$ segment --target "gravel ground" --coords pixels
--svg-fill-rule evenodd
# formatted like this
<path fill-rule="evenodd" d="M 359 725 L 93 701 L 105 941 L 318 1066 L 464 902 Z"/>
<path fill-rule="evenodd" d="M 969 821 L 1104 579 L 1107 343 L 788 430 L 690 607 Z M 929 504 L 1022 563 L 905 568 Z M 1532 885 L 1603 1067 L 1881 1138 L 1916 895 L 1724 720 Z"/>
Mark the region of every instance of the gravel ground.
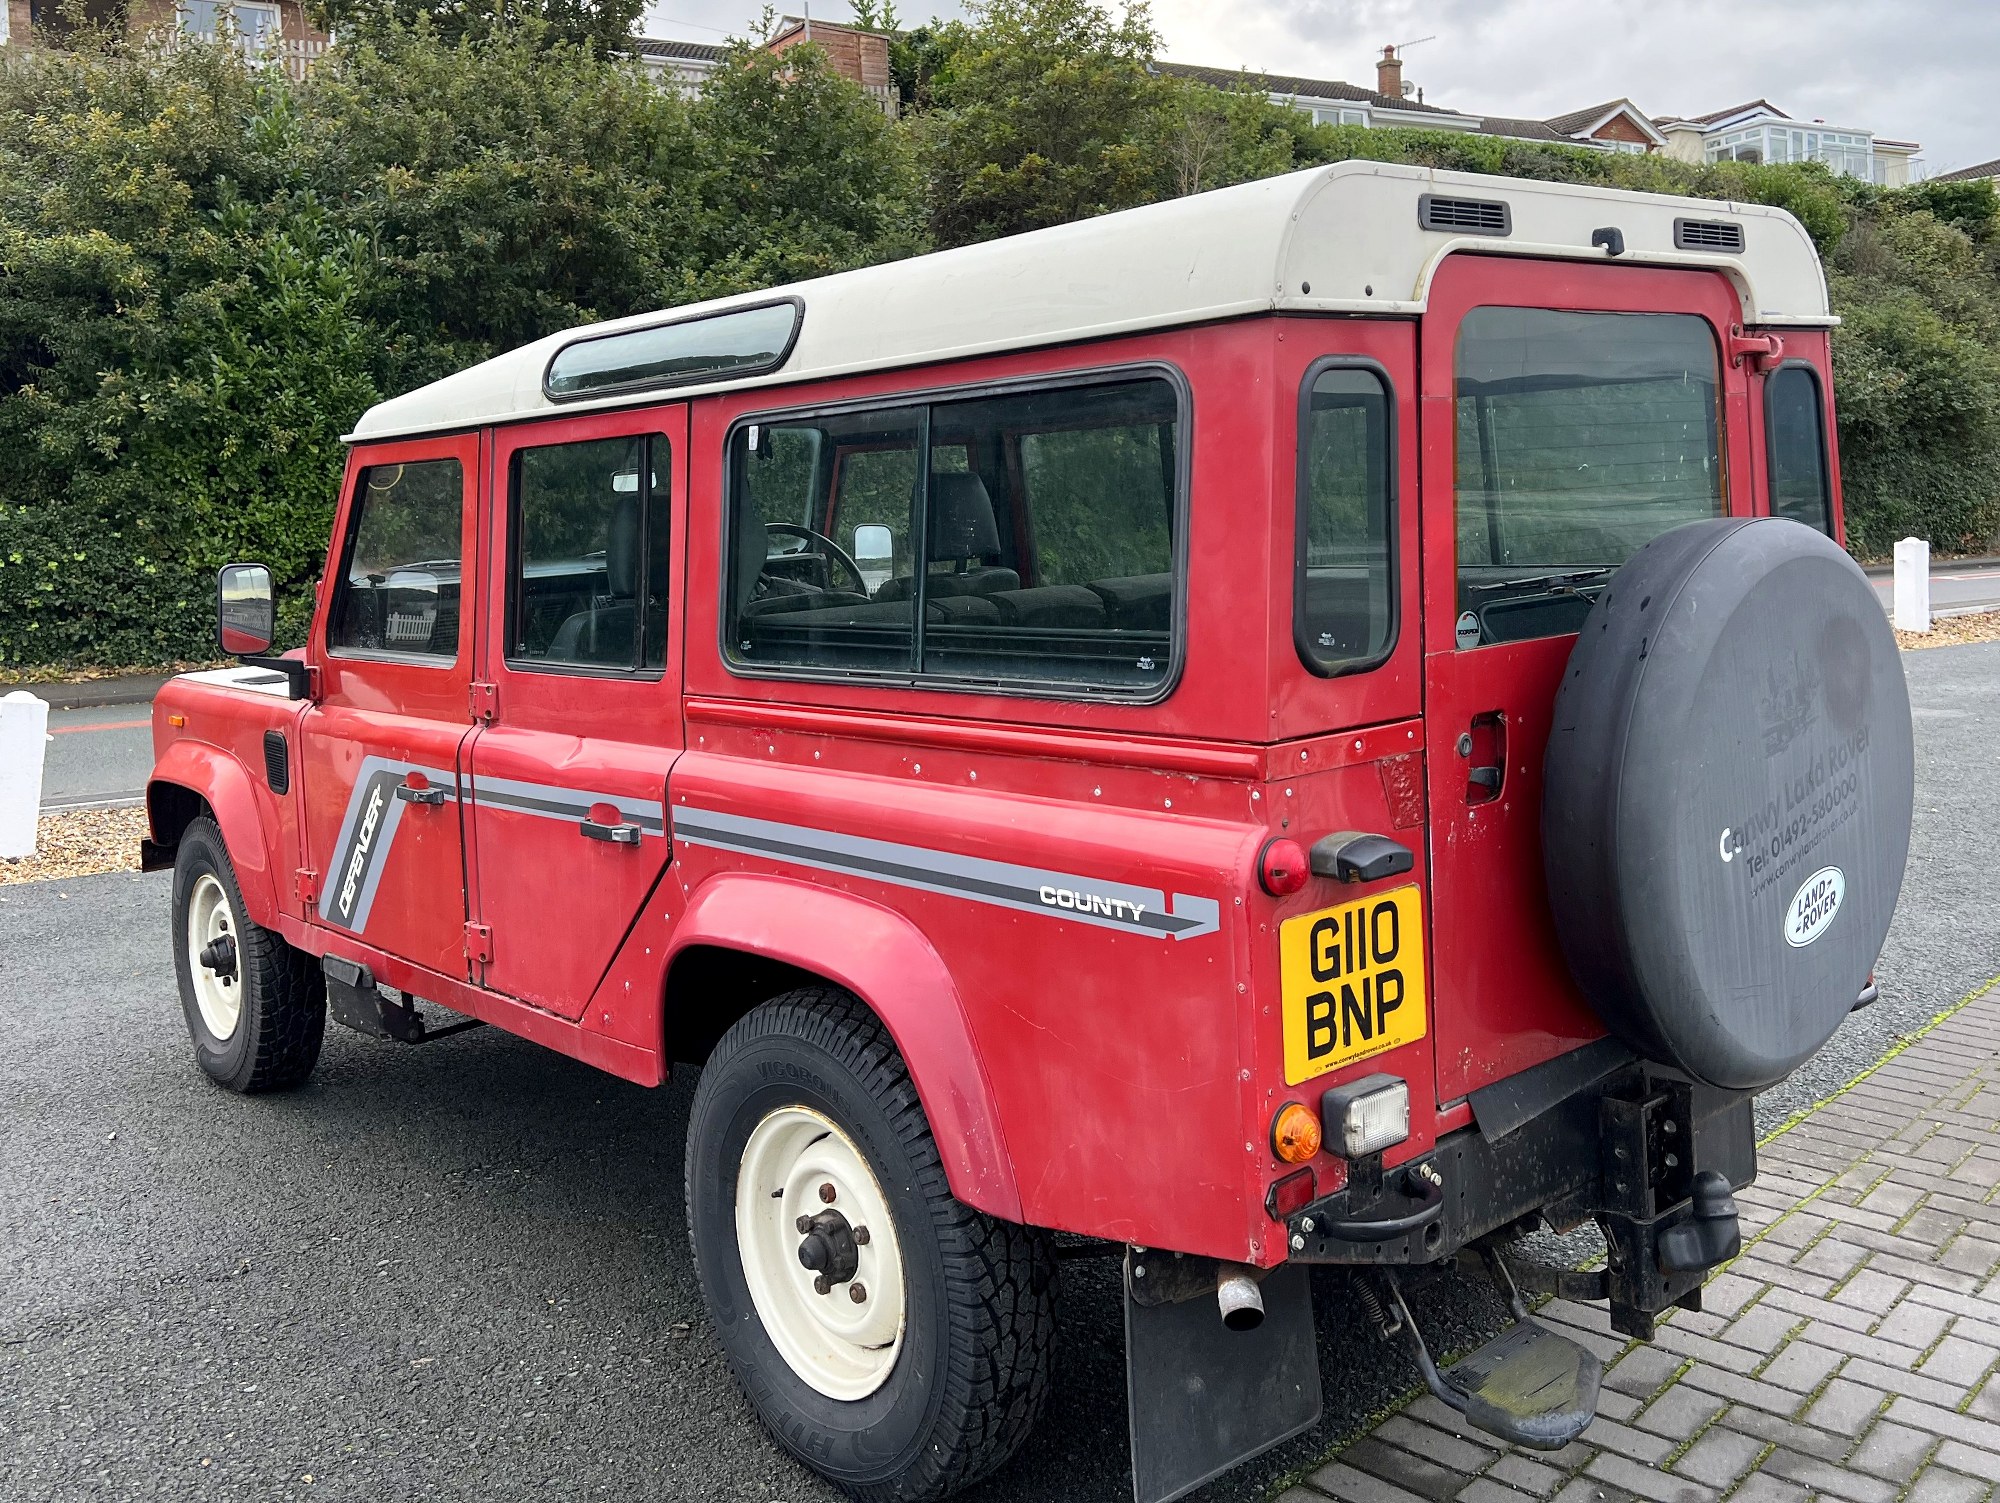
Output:
<path fill-rule="evenodd" d="M 0 885 L 67 879 L 94 874 L 139 870 L 139 843 L 147 831 L 145 810 L 139 806 L 115 809 L 78 811 L 41 816 L 38 826 L 36 856 L 24 859 L 0 860 Z"/>
<path fill-rule="evenodd" d="M 2000 612 L 1983 612 L 1975 614 L 1935 619 L 1930 633 L 1914 633 L 1897 630 L 1895 634 L 1900 646 L 1906 649 L 1919 649 L 2000 641 Z"/>

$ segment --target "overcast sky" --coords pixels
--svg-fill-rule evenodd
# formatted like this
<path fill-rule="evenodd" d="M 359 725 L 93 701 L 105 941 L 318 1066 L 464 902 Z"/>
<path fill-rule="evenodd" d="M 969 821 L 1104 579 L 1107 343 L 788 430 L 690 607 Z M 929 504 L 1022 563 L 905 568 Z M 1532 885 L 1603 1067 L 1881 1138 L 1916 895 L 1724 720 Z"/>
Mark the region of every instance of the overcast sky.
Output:
<path fill-rule="evenodd" d="M 1931 174 L 2000 157 L 2000 0 L 1656 0 L 1650 4 L 1611 7 L 1598 0 L 1296 0 L 1155 0 L 1153 11 L 1170 60 L 1335 78 L 1371 88 L 1380 46 L 1434 36 L 1409 50 L 1405 78 L 1424 87 L 1426 101 L 1469 112 L 1543 118 L 1622 96 L 1653 114 L 1702 114 L 1763 96 L 1791 115 L 1923 143 L 1922 170 Z M 747 29 L 761 7 L 741 0 L 654 0 L 645 23 L 649 35 L 712 41 Z M 931 13 L 958 14 L 960 6 L 905 0 L 897 7 L 906 26 Z M 817 0 L 816 17 L 847 20 L 845 0 Z"/>

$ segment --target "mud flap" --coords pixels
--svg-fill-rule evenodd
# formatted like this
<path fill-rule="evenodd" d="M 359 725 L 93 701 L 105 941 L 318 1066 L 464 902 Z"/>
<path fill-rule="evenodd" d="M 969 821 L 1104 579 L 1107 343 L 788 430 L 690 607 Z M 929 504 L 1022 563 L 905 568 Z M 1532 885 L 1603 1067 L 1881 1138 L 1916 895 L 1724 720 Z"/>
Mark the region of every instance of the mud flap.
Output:
<path fill-rule="evenodd" d="M 1307 1268 L 1301 1265 L 1281 1266 L 1262 1280 L 1265 1319 L 1254 1331 L 1231 1331 L 1223 1325 L 1213 1293 L 1172 1304 L 1140 1305 L 1131 1298 L 1128 1254 L 1125 1303 L 1128 1397 L 1135 1503 L 1168 1503 L 1234 1466 L 1310 1428 L 1321 1416 L 1322 1398 Z"/>

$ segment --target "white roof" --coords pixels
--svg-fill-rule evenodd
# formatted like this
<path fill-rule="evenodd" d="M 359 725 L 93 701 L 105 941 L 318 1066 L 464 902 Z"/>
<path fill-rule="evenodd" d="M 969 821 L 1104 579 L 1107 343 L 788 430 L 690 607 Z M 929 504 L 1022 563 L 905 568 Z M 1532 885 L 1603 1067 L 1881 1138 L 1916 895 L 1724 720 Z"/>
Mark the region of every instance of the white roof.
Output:
<path fill-rule="evenodd" d="M 1831 326 L 1825 280 L 1811 239 L 1795 218 L 1778 208 L 1363 162 L 1343 162 L 999 240 L 556 334 L 374 407 L 362 416 L 351 439 L 365 441 L 678 398 L 690 394 L 794 382 L 1267 312 L 1408 315 L 1423 312 L 1438 265 L 1455 251 L 1604 261 L 1591 233 L 1610 224 L 1624 231 L 1627 263 L 1721 269 L 1737 287 L 1749 325 Z M 804 309 L 796 344 L 782 368 L 765 375 L 552 403 L 542 389 L 547 365 L 557 349 L 579 338 L 766 302 L 779 295 L 798 297 Z M 1510 236 L 1458 235 L 1420 229 L 1418 199 L 1426 193 L 1506 201 L 1513 221 Z M 1681 217 L 1742 222 L 1745 246 L 1736 254 L 1675 250 L 1673 220 Z"/>

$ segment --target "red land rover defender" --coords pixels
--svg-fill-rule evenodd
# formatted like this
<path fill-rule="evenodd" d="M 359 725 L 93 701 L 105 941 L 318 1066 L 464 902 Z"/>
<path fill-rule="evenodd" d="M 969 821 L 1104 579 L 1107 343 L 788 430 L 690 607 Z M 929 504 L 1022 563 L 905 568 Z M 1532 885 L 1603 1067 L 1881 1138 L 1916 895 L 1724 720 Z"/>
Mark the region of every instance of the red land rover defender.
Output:
<path fill-rule="evenodd" d="M 784 1447 L 863 1499 L 937 1499 L 988 1473 L 1020 1445 L 1048 1393 L 1059 1230 L 1123 1256 L 1135 1496 L 1167 1500 L 1313 1422 L 1321 1406 L 1307 1264 L 1348 1264 L 1359 1304 L 1404 1330 L 1430 1389 L 1496 1435 L 1554 1448 L 1591 1421 L 1597 1362 L 1530 1318 L 1522 1292 L 1554 1287 L 1513 1245 L 1538 1225 L 1603 1227 L 1605 1268 L 1564 1281 L 1641 1337 L 1740 1245 L 1731 1193 L 1755 1175 L 1751 1096 L 1799 1066 L 1862 998 L 1902 880 L 1914 774 L 1907 697 L 1884 613 L 1842 547 L 1824 282 L 1809 238 L 1781 211 L 1352 162 L 784 289 L 564 333 L 374 408 L 356 431 L 305 648 L 270 658 L 271 578 L 255 565 L 222 571 L 221 637 L 244 667 L 177 678 L 157 698 L 147 866 L 171 866 L 178 980 L 201 1068 L 238 1092 L 293 1086 L 313 1069 L 325 1018 L 404 1043 L 487 1022 L 646 1085 L 700 1066 L 685 1155 L 688 1229 L 719 1335 L 753 1404 Z M 1519 1322 L 1448 1371 L 1434 1366 L 1399 1292 L 1410 1270 L 1457 1259 L 1490 1272 Z"/>

